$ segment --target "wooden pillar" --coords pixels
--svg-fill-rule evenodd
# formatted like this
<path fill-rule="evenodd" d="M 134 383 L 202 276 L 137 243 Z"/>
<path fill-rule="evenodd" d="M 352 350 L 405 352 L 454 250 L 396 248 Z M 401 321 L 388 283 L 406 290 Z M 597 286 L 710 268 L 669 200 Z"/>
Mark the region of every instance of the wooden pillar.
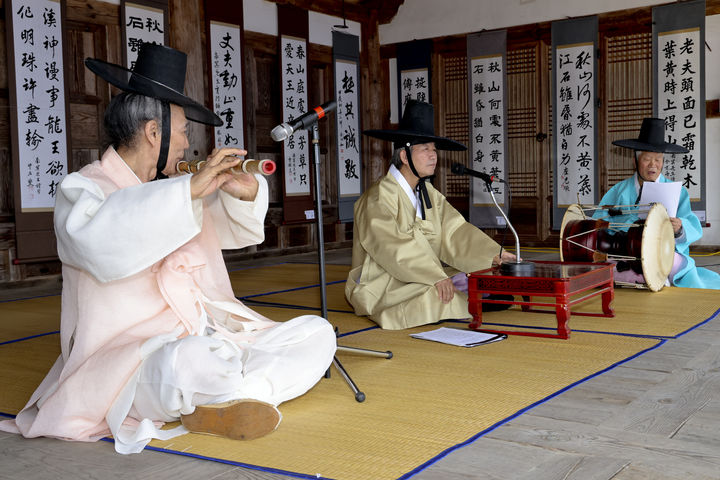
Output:
<path fill-rule="evenodd" d="M 205 48 L 204 13 L 202 9 L 201 0 L 169 0 L 169 13 L 170 19 L 169 46 L 187 53 L 187 70 L 185 86 L 185 94 L 194 100 L 207 106 L 208 90 L 208 81 Z M 190 146 L 186 154 L 188 161 L 197 158 L 205 158 L 211 149 L 211 132 L 210 127 L 194 122 L 189 122 L 188 137 Z"/>
<path fill-rule="evenodd" d="M 364 43 L 361 53 L 361 74 L 362 130 L 383 128 L 383 117 L 387 114 L 384 103 L 385 94 L 382 83 L 382 73 L 378 24 L 378 11 L 372 10 L 369 14 L 367 20 L 362 23 L 362 38 Z M 363 176 L 364 188 L 366 189 L 385 173 L 384 145 L 383 141 L 371 138 L 363 135 L 363 165 L 364 169 Z"/>

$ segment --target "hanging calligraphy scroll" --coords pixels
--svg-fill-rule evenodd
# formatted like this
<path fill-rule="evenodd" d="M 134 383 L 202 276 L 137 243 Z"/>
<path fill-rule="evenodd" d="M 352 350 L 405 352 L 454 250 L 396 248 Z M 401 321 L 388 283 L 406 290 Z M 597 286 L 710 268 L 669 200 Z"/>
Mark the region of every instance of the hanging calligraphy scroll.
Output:
<path fill-rule="evenodd" d="M 333 53 L 335 84 L 337 139 L 338 203 L 338 216 L 340 222 L 346 222 L 353 221 L 353 208 L 355 202 L 362 192 L 362 168 L 359 137 L 360 131 L 359 73 L 359 38 L 354 35 L 333 31 Z"/>
<path fill-rule="evenodd" d="M 278 22 L 279 40 L 278 55 L 280 59 L 282 98 L 282 122 L 290 122 L 308 111 L 307 60 L 308 17 L 307 11 L 287 5 L 278 5 Z M 283 144 L 283 174 L 284 178 L 283 205 L 283 217 L 285 222 L 295 222 L 314 219 L 314 212 L 310 181 L 310 167 L 311 163 L 308 131 L 300 129 L 287 138 Z"/>
<path fill-rule="evenodd" d="M 216 148 L 245 148 L 243 99 L 244 95 L 242 78 L 243 62 L 242 36 L 243 14 L 243 2 L 228 3 L 217 0 L 205 0 L 206 28 L 208 32 L 209 77 L 212 110 L 224 121 L 223 125 L 214 128 L 214 144 Z"/>
<path fill-rule="evenodd" d="M 665 155 L 663 173 L 668 179 L 681 182 L 689 193 L 692 207 L 700 218 L 705 218 L 706 199 L 705 170 L 705 0 L 687 2 L 653 8 L 653 67 L 654 115 L 665 120 L 666 142 L 679 144 L 690 151 L 686 154 Z"/>
<path fill-rule="evenodd" d="M 505 82 L 506 60 L 506 30 L 467 35 L 468 59 L 468 96 L 470 142 L 468 150 L 471 169 L 483 172 L 507 181 L 507 127 L 506 123 L 507 107 Z M 471 180 L 470 216 L 470 222 L 481 227 L 497 227 L 505 225 L 504 218 L 495 206 L 484 181 L 473 176 Z M 507 205 L 506 200 L 507 191 L 504 183 L 493 183 L 492 187 L 496 200 L 501 207 Z"/>
<path fill-rule="evenodd" d="M 430 103 L 432 98 L 430 84 L 431 74 L 430 70 L 431 62 L 432 40 L 417 40 L 409 42 L 401 43 L 397 45 L 397 61 L 400 117 L 404 111 L 405 105 L 408 99 L 412 99 Z"/>
<path fill-rule="evenodd" d="M 57 256 L 55 238 L 52 229 L 52 217 L 58 185 L 68 172 L 68 153 L 70 149 L 68 129 L 69 115 L 67 87 L 64 80 L 63 34 L 64 4 L 49 0 L 14 0 L 6 2 L 6 13 L 9 51 L 8 64 L 10 98 L 12 109 L 10 113 L 14 172 L 17 254 L 19 260 L 39 259 Z"/>
<path fill-rule="evenodd" d="M 597 56 L 598 18 L 594 17 L 552 22 L 553 112 L 553 135 L 554 181 L 553 228 L 559 228 L 564 214 L 568 206 L 575 203 L 596 204 L 598 183 L 597 166 L 597 136 L 596 132 L 597 112 L 596 100 L 597 82 Z"/>
<path fill-rule="evenodd" d="M 167 26 L 168 8 L 167 0 L 135 0 L 128 2 L 123 0 L 121 4 L 121 18 L 124 24 L 122 31 L 123 51 L 123 59 L 125 67 L 133 69 L 140 45 L 147 42 L 162 45 L 168 44 L 168 30 Z"/>

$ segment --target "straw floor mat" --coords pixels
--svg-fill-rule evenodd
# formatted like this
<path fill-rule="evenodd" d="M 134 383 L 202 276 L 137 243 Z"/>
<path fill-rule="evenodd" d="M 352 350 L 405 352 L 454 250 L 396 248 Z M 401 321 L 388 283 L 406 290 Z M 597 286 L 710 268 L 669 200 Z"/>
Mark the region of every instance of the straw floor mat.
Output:
<path fill-rule="evenodd" d="M 318 286 L 314 286 L 309 288 L 264 295 L 253 296 L 249 300 L 260 302 L 267 302 L 278 305 L 312 307 L 320 309 L 320 290 Z M 353 312 L 353 307 L 345 300 L 345 287 L 346 283 L 344 281 L 338 283 L 327 285 L 326 290 L 328 310 L 333 311 Z"/>
<path fill-rule="evenodd" d="M 404 331 L 391 332 L 374 329 L 343 337 L 342 344 L 364 348 L 391 349 L 395 356 L 390 360 L 341 353 L 341 360 L 368 398 L 364 403 L 357 403 L 339 374 L 333 368 L 331 379 L 322 379 L 308 394 L 279 406 L 285 418 L 277 431 L 266 437 L 249 442 L 232 441 L 218 437 L 190 434 L 165 442 L 153 441 L 150 448 L 245 465 L 250 467 L 324 478 L 369 480 L 395 479 L 417 468 L 445 451 L 465 442 L 520 411 L 581 380 L 658 344 L 660 340 L 586 333 L 578 333 L 566 341 L 514 336 L 504 341 L 469 349 L 413 339 Z M 58 355 L 58 335 L 51 335 L 0 346 L 0 411 L 14 414 L 21 408 Z M 433 327 L 422 327 L 411 331 L 422 331 Z"/>
<path fill-rule="evenodd" d="M 59 295 L 50 296 L 0 303 L 0 343 L 11 341 L 35 335 L 40 335 L 60 330 L 60 311 L 61 299 Z"/>
<path fill-rule="evenodd" d="M 603 317 L 571 316 L 569 324 L 572 331 L 588 331 L 666 337 L 674 337 L 696 326 L 716 314 L 720 305 L 720 298 L 714 290 L 667 287 L 658 292 L 652 292 L 645 290 L 616 288 L 614 303 L 615 317 Z M 522 312 L 518 306 L 504 312 L 496 312 L 483 315 L 483 324 L 490 328 L 501 328 L 497 325 L 516 325 L 556 329 L 556 318 L 553 310 L 551 314 L 528 312 Z M 595 313 L 602 313 L 600 296 L 574 306 L 572 311 Z M 548 297 L 540 301 L 552 301 Z"/>
<path fill-rule="evenodd" d="M 343 379 L 333 368 L 331 379 L 322 379 L 308 394 L 280 406 L 284 419 L 279 429 L 269 436 L 250 442 L 237 442 L 216 437 L 190 434 L 166 442 L 152 441 L 150 448 L 234 463 L 249 467 L 304 476 L 344 479 L 394 479 L 409 473 L 527 408 L 584 379 L 662 343 L 659 339 L 582 332 L 578 330 L 636 333 L 640 335 L 676 335 L 711 317 L 718 305 L 707 291 L 667 288 L 658 293 L 616 289 L 615 305 L 616 318 L 572 317 L 570 325 L 575 330 L 569 340 L 511 336 L 505 341 L 468 349 L 409 338 L 409 333 L 436 328 L 429 326 L 403 331 L 385 331 L 370 328 L 374 323 L 351 314 L 343 294 L 347 266 L 328 266 L 328 290 L 328 307 L 342 311 L 329 313 L 330 321 L 345 335 L 339 344 L 394 352 L 391 360 L 342 353 L 338 356 L 368 399 L 358 404 Z M 315 265 L 286 264 L 231 272 L 236 294 L 281 304 L 306 306 L 310 309 L 252 306 L 259 312 L 278 321 L 317 311 L 320 296 Z M 0 412 L 14 414 L 20 410 L 59 354 L 58 334 L 51 334 L 0 345 Z M 0 343 L 56 331 L 59 327 L 60 296 L 0 303 Z M 554 316 L 517 311 L 487 313 L 484 318 L 488 324 L 510 324 L 554 327 Z M 584 310 L 600 311 L 594 300 L 578 307 Z M 448 322 L 444 325 L 465 328 L 465 324 Z"/>
<path fill-rule="evenodd" d="M 235 270 L 229 273 L 235 294 L 242 297 L 294 289 L 309 286 L 316 286 L 320 284 L 319 275 L 319 267 L 315 264 L 299 264 L 286 263 L 277 265 Z M 325 271 L 326 277 L 326 282 L 345 281 L 350 267 L 342 265 L 326 265 Z"/>
<path fill-rule="evenodd" d="M 45 334 L 59 330 L 61 297 L 57 295 L 13 301 L 0 302 L 0 344 L 26 337 Z M 243 269 L 230 272 L 230 277 L 235 293 L 239 296 L 252 296 L 287 290 L 302 292 L 309 287 L 316 287 L 319 283 L 318 266 L 311 264 L 285 264 Z M 308 308 L 304 309 L 270 308 L 251 306 L 257 311 L 276 321 L 284 321 L 294 317 L 306 314 L 318 314 L 320 302 L 319 293 L 315 293 L 318 300 L 309 306 L 317 309 Z M 343 313 L 329 312 L 330 321 L 339 328 L 341 332 L 347 332 L 350 327 L 364 328 L 375 324 L 368 320 L 358 323 L 356 316 Z M 349 267 L 342 265 L 326 265 L 326 282 L 342 281 L 340 290 L 344 289 L 344 283 Z M 352 311 L 340 294 L 342 310 L 346 312 Z"/>
<path fill-rule="evenodd" d="M 30 337 L 60 331 L 60 311 L 61 299 L 59 295 L 52 296 L 0 303 L 0 346 L 6 342 L 11 342 Z M 337 312 L 329 312 L 328 317 L 333 326 L 337 327 L 340 334 L 375 326 L 375 323 L 366 318 L 360 318 L 351 313 Z M 258 306 L 252 305 L 253 310 L 275 321 L 286 321 L 295 317 L 308 314 L 320 314 L 319 309 L 300 309 Z"/>
<path fill-rule="evenodd" d="M 571 316 L 569 323 L 571 330 L 667 337 L 673 337 L 697 325 L 712 316 L 720 306 L 719 298 L 715 290 L 666 287 L 658 292 L 636 289 L 616 288 L 613 306 L 616 317 L 603 317 Z M 501 312 L 488 312 L 483 315 L 483 324 L 490 328 L 503 328 L 507 325 L 556 330 L 556 318 L 553 310 L 551 314 L 531 312 L 522 312 L 518 306 L 513 306 L 510 310 Z M 319 308 L 320 302 L 320 287 L 314 287 L 301 290 L 291 291 L 253 297 L 252 300 L 270 304 L 303 306 Z M 338 283 L 327 286 L 327 306 L 330 311 L 335 310 L 352 312 L 352 308 L 344 298 L 345 283 Z M 597 296 L 572 307 L 572 311 L 594 313 L 601 313 L 601 297 Z M 552 303 L 554 299 L 547 297 L 532 297 L 537 301 Z M 537 307 L 545 309 L 550 307 Z"/>

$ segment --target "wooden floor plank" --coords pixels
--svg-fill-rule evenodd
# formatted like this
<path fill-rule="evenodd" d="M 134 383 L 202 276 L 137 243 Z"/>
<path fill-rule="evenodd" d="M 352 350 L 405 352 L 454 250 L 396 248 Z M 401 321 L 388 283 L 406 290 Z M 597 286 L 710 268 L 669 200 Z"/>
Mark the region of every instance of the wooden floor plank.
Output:
<path fill-rule="evenodd" d="M 662 470 L 679 478 L 695 478 L 687 474 L 708 475 L 717 474 L 720 469 L 720 451 L 713 445 L 707 445 L 692 441 L 669 439 L 663 436 L 593 426 L 545 418 L 526 414 L 506 426 L 491 433 L 488 437 L 517 443 L 541 446 L 553 451 L 589 455 L 598 455 L 627 460 L 630 463 L 643 462 L 649 465 L 663 465 Z"/>
<path fill-rule="evenodd" d="M 685 365 L 675 370 L 667 379 L 648 390 L 645 395 L 637 399 L 619 415 L 615 416 L 604 425 L 609 428 L 618 428 L 640 432 L 671 436 L 693 415 L 705 406 L 720 390 L 720 373 L 712 373 L 720 364 L 720 349 L 706 344 L 705 350 L 697 349 L 696 357 L 689 357 Z M 664 348 L 660 347 L 658 354 L 662 356 Z M 697 348 L 699 344 L 694 344 Z"/>
<path fill-rule="evenodd" d="M 219 463 L 149 451 L 145 451 L 136 455 L 120 455 L 115 452 L 112 444 L 107 442 L 86 443 L 80 442 L 68 442 L 47 438 L 26 439 L 13 434 L 12 438 L 0 439 L 0 478 L 31 480 L 45 480 L 50 478 L 69 479 L 117 479 L 142 478 L 175 479 L 209 478 L 227 471 L 234 467 Z"/>
<path fill-rule="evenodd" d="M 687 440 L 716 446 L 720 451 L 720 429 L 718 429 L 718 419 L 720 419 L 720 395 L 716 393 L 714 397 L 697 412 L 689 418 L 687 422 L 679 428 L 672 438 L 679 440 Z"/>
<path fill-rule="evenodd" d="M 706 475 L 695 473 L 689 474 L 684 477 L 669 473 L 663 469 L 663 465 L 647 465 L 639 463 L 631 465 L 624 469 L 611 479 L 614 480 L 676 480 L 682 478 L 696 480 L 718 480 L 717 474 L 711 475 Z"/>
<path fill-rule="evenodd" d="M 580 456 L 573 454 L 569 454 L 554 452 L 532 445 L 509 443 L 503 440 L 491 439 L 483 439 L 483 449 L 475 449 L 472 455 L 461 454 L 457 451 L 414 476 L 412 480 L 436 480 L 441 478 L 446 480 L 489 479 L 502 479 L 519 478 L 520 472 L 533 472 L 537 474 L 539 466 L 553 463 L 564 465 L 567 471 L 579 462 Z M 541 475 L 534 478 L 547 478 Z"/>
<path fill-rule="evenodd" d="M 563 480 L 604 480 L 613 478 L 631 463 L 627 460 L 607 457 L 595 456 L 585 456 L 579 463 Z"/>

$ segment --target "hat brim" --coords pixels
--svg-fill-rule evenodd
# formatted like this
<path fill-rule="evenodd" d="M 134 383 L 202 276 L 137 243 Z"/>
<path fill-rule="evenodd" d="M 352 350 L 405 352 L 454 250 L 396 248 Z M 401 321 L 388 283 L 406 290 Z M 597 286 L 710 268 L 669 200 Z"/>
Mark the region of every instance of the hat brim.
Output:
<path fill-rule="evenodd" d="M 142 75 L 135 73 L 128 69 L 119 65 L 109 63 L 102 60 L 89 58 L 84 61 L 88 69 L 105 80 L 109 83 L 126 92 L 139 94 L 176 104 L 184 109 L 187 119 L 204 124 L 215 126 L 223 125 L 222 119 L 209 109 L 181 93 L 169 87 Z"/>
<path fill-rule="evenodd" d="M 363 134 L 371 137 L 402 144 L 407 143 L 413 144 L 434 142 L 435 146 L 438 150 L 453 151 L 463 151 L 468 150 L 466 146 L 459 142 L 443 137 L 421 134 L 412 131 L 400 130 L 379 130 L 369 130 L 363 131 Z"/>
<path fill-rule="evenodd" d="M 689 150 L 676 144 L 666 142 L 662 145 L 652 144 L 633 139 L 629 139 L 625 140 L 618 140 L 612 142 L 614 145 L 635 150 L 662 153 L 668 153 L 672 154 L 679 153 L 688 153 Z"/>

